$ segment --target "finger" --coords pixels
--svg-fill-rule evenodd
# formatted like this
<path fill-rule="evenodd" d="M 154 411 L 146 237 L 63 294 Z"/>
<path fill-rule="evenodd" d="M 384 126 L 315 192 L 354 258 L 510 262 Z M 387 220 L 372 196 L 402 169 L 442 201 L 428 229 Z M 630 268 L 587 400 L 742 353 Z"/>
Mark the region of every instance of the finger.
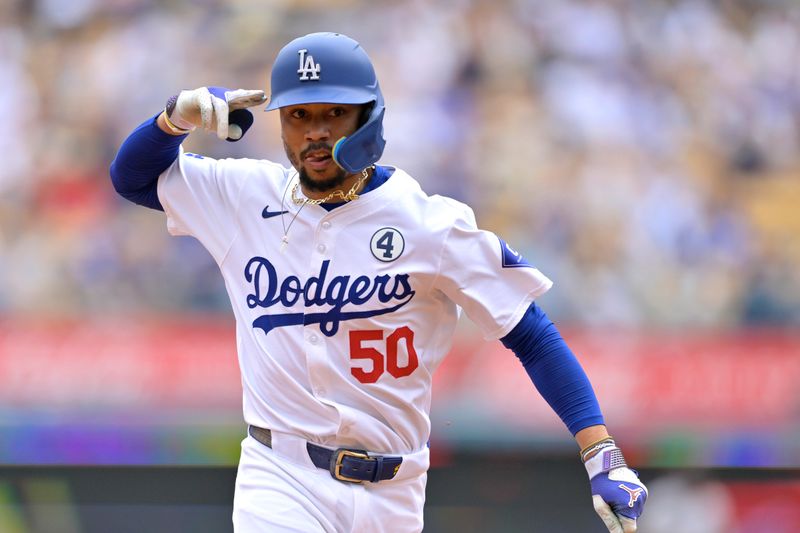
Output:
<path fill-rule="evenodd" d="M 619 519 L 604 500 L 598 495 L 593 495 L 593 504 L 595 510 L 608 529 L 610 533 L 625 533 Z"/>
<path fill-rule="evenodd" d="M 637 533 L 637 523 L 636 519 L 631 519 L 620 515 L 619 520 L 623 529 L 623 533 Z"/>
<path fill-rule="evenodd" d="M 227 102 L 220 98 L 212 96 L 211 101 L 213 106 L 214 114 L 216 118 L 216 132 L 219 139 L 223 140 L 228 137 L 228 118 L 229 108 Z"/>
<path fill-rule="evenodd" d="M 266 96 L 263 90 L 250 90 L 238 89 L 227 93 L 226 93 L 229 109 L 231 110 L 241 109 L 262 104 L 266 100 Z"/>
<path fill-rule="evenodd" d="M 197 102 L 200 112 L 202 126 L 204 130 L 210 130 L 212 125 L 213 106 L 211 94 L 206 90 L 201 90 L 196 93 Z"/>
<path fill-rule="evenodd" d="M 226 94 L 229 105 L 233 104 L 240 108 L 248 107 L 262 103 L 266 100 L 266 96 L 263 90 L 250 90 L 238 89 L 234 91 L 231 91 Z"/>

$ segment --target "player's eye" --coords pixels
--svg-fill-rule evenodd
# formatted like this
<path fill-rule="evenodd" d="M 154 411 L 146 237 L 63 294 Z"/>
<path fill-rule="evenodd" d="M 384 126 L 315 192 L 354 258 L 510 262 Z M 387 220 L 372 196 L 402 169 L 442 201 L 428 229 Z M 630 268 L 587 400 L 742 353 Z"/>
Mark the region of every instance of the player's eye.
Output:
<path fill-rule="evenodd" d="M 303 109 L 294 109 L 290 114 L 290 116 L 296 119 L 302 119 L 306 117 L 307 116 L 307 112 Z"/>
<path fill-rule="evenodd" d="M 342 107 L 335 107 L 330 111 L 330 115 L 333 117 L 339 117 L 343 116 L 346 112 L 346 110 Z"/>

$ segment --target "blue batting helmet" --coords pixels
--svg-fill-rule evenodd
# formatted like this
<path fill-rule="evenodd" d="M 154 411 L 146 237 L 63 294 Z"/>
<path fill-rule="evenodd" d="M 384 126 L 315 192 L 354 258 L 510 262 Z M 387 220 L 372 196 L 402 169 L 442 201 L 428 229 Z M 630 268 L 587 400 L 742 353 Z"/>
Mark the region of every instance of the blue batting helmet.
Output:
<path fill-rule="evenodd" d="M 382 122 L 385 110 L 383 99 L 375 71 L 368 56 L 358 42 L 340 33 L 313 33 L 290 41 L 277 55 L 271 74 L 271 96 L 266 111 L 292 105 L 318 103 L 361 104 L 372 104 L 367 120 L 351 135 L 337 140 L 333 149 L 332 157 L 339 166 L 351 173 L 356 173 L 376 162 L 382 155 L 385 144 Z"/>

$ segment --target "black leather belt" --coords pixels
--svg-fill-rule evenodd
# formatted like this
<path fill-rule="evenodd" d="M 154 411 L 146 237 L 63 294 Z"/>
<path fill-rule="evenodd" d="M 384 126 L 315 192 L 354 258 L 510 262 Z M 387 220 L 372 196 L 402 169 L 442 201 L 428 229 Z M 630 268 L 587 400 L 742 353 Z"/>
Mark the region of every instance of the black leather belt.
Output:
<path fill-rule="evenodd" d="M 334 478 L 340 481 L 352 483 L 362 483 L 366 481 L 374 483 L 394 478 L 397 473 L 402 462 L 402 457 L 373 455 L 369 455 L 366 451 L 346 448 L 340 448 L 333 450 L 307 442 L 306 445 L 309 456 L 313 464 L 319 468 L 328 470 Z M 249 433 L 255 440 L 268 447 L 272 447 L 271 430 L 254 426 L 249 426 Z"/>

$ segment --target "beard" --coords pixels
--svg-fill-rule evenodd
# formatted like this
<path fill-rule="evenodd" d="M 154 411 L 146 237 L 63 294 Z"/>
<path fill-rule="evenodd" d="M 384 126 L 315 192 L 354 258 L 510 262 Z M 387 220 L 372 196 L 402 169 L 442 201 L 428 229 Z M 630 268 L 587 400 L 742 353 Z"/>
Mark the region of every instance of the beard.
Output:
<path fill-rule="evenodd" d="M 308 174 L 304 167 L 300 167 L 299 171 L 299 179 L 300 183 L 305 190 L 320 192 L 327 192 L 339 188 L 344 182 L 348 176 L 345 170 L 337 166 L 335 174 L 328 178 L 317 180 L 313 180 Z"/>
<path fill-rule="evenodd" d="M 306 169 L 302 166 L 301 162 L 307 154 L 313 151 L 324 150 L 332 153 L 332 147 L 326 143 L 313 143 L 300 153 L 299 157 L 295 156 L 284 139 L 284 149 L 292 165 L 298 170 L 300 183 L 305 190 L 317 192 L 326 192 L 331 191 L 340 187 L 348 177 L 347 172 L 337 165 L 335 174 L 328 178 L 315 180 L 310 177 Z"/>

